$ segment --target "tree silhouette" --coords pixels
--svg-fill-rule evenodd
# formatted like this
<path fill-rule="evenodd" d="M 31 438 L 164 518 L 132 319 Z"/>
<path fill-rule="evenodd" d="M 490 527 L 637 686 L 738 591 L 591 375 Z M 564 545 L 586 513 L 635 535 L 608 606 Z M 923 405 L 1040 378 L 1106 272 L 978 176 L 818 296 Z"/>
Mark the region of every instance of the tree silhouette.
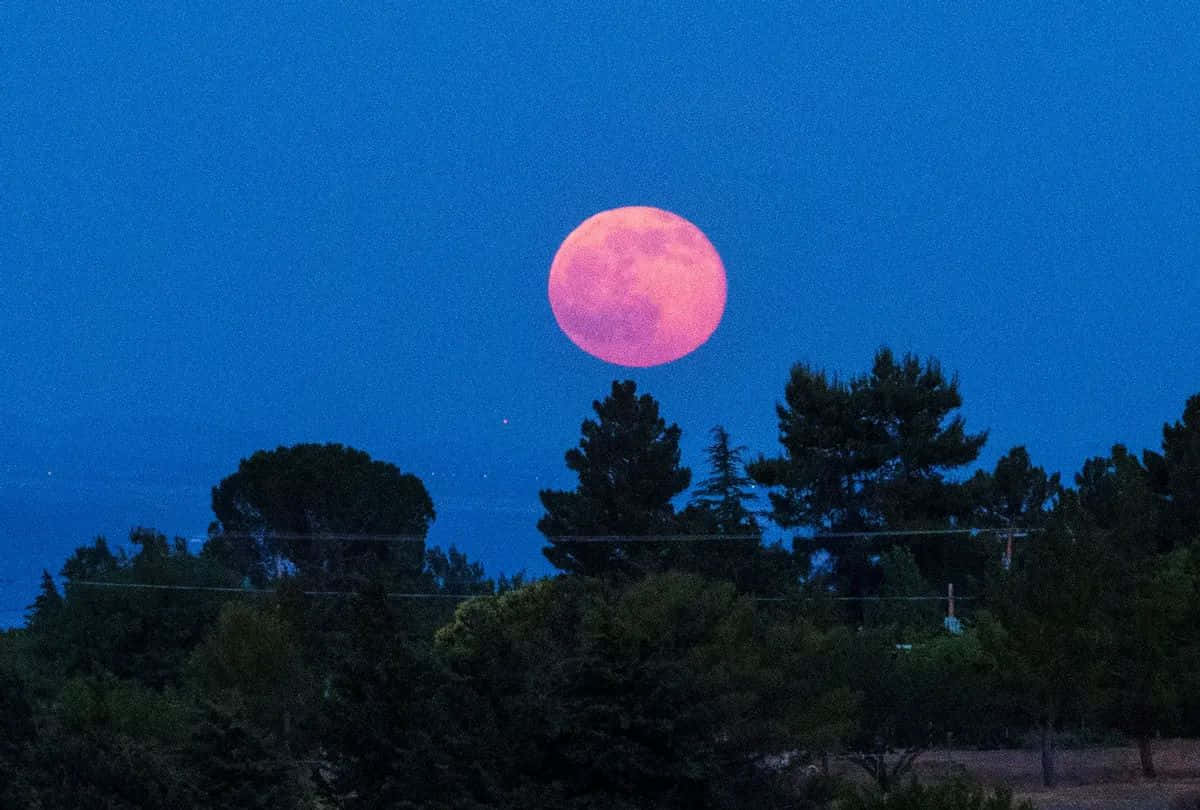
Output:
<path fill-rule="evenodd" d="M 1043 467 L 1033 465 L 1025 446 L 1015 446 L 997 461 L 993 472 L 977 471 L 969 483 L 974 504 L 973 525 L 1003 527 L 1008 526 L 1033 527 L 1044 525 L 1062 489 L 1059 473 L 1047 475 Z"/>
<path fill-rule="evenodd" d="M 871 373 L 844 381 L 802 364 L 793 367 L 785 392 L 785 403 L 777 406 L 783 456 L 760 459 L 748 466 L 751 478 L 775 489 L 770 494 L 772 520 L 786 528 L 807 528 L 821 533 L 941 527 L 970 512 L 969 489 L 945 479 L 945 473 L 975 460 L 986 439 L 986 433 L 967 434 L 963 417 L 950 414 L 961 405 L 957 377 L 946 378 L 935 359 L 923 364 L 911 353 L 898 360 L 887 347 L 876 352 Z M 873 594 L 879 586 L 879 570 L 870 561 L 887 543 L 863 540 L 830 545 L 817 541 L 802 544 L 808 558 L 817 551 L 829 554 L 838 590 L 847 595 Z M 935 583 L 942 581 L 947 565 L 944 543 L 924 543 L 913 550 L 924 576 Z"/>
<path fill-rule="evenodd" d="M 1111 566 L 1105 565 L 1105 546 L 1097 533 L 1088 528 L 1086 517 L 1075 491 L 1066 491 L 1057 504 L 1044 531 L 1015 558 L 1011 572 L 992 571 L 987 610 L 978 617 L 982 641 L 993 657 L 1006 663 L 1002 671 L 1007 703 L 1020 707 L 1040 728 L 1044 785 L 1053 786 L 1056 781 L 1054 736 L 1056 729 L 1066 715 L 1094 697 L 1103 667 L 1104 631 L 1103 599 L 1110 583 Z"/>
<path fill-rule="evenodd" d="M 583 421 L 579 446 L 566 451 L 566 465 L 579 476 L 575 491 L 542 490 L 539 495 L 546 511 L 537 527 L 552 543 L 542 551 L 549 561 L 564 571 L 591 575 L 656 567 L 665 553 L 661 545 L 652 543 L 573 541 L 570 537 L 643 536 L 675 533 L 680 529 L 671 500 L 690 485 L 691 470 L 679 466 L 679 426 L 666 424 L 659 414 L 659 404 L 648 394 L 637 396 L 634 381 L 614 382 L 609 396 L 592 404 L 597 418 Z"/>
<path fill-rule="evenodd" d="M 1152 489 L 1168 504 L 1165 529 L 1169 546 L 1176 546 L 1200 540 L 1200 393 L 1188 398 L 1181 421 L 1163 425 L 1162 454 L 1147 450 L 1143 454 L 1143 460 L 1148 472 Z"/>
<path fill-rule="evenodd" d="M 1110 456 L 1088 459 L 1075 479 L 1089 529 L 1102 541 L 1104 554 L 1093 563 L 1107 571 L 1108 586 L 1102 603 L 1107 619 L 1105 626 L 1113 628 L 1105 655 L 1109 663 L 1103 678 L 1105 712 L 1112 726 L 1127 734 L 1137 742 L 1144 776 L 1154 777 L 1152 738 L 1172 716 L 1179 701 L 1177 675 L 1189 668 L 1179 655 L 1191 593 L 1184 547 L 1172 553 L 1173 539 L 1166 529 L 1169 505 L 1154 494 L 1149 471 L 1121 444 L 1113 446 Z"/>
<path fill-rule="evenodd" d="M 745 504 L 757 498 L 750 490 L 755 482 L 745 474 L 743 454 L 746 450 L 745 446 L 730 447 L 730 435 L 723 426 L 718 425 L 709 430 L 714 440 L 706 449 L 711 475 L 699 484 L 689 505 L 709 515 L 714 533 L 731 534 L 757 534 L 759 530 L 758 521 Z"/>
<path fill-rule="evenodd" d="M 354 585 L 382 573 L 415 575 L 422 569 L 424 542 L 402 540 L 424 537 L 436 511 L 420 478 L 400 471 L 394 464 L 372 460 L 367 453 L 337 444 L 302 444 L 257 452 L 240 463 L 237 472 L 221 481 L 212 491 L 212 508 L 218 522 L 206 546 L 206 552 L 259 582 L 269 577 L 278 563 L 292 564 L 300 575 L 320 580 L 325 585 Z"/>
<path fill-rule="evenodd" d="M 49 630 L 54 621 L 62 611 L 63 601 L 53 579 L 49 572 L 43 569 L 39 593 L 30 607 L 26 617 L 29 628 L 36 632 Z"/>
<path fill-rule="evenodd" d="M 763 547 L 759 522 L 747 504 L 755 500 L 754 483 L 746 474 L 743 460 L 744 446 L 732 446 L 728 432 L 719 424 L 709 431 L 714 440 L 706 449 L 711 474 L 696 488 L 688 505 L 679 516 L 680 526 L 695 539 L 665 551 L 670 567 L 734 582 L 740 592 L 776 597 L 783 595 L 797 585 L 799 578 L 792 555 L 779 544 Z"/>

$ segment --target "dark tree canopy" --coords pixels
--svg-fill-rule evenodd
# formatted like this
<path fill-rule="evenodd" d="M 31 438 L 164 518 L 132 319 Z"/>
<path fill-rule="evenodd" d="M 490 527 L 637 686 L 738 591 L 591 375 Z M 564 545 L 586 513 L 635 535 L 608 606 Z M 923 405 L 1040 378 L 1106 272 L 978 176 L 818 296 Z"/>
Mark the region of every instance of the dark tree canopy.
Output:
<path fill-rule="evenodd" d="M 966 484 L 973 507 L 970 522 L 973 527 L 1020 530 L 1006 533 L 1002 531 L 963 541 L 958 544 L 964 553 L 959 555 L 961 564 L 967 566 L 966 575 L 959 580 L 973 592 L 979 587 L 984 569 L 999 560 L 1006 565 L 1012 563 L 1007 551 L 1016 536 L 1024 542 L 1033 542 L 1035 535 L 1026 530 L 1044 528 L 1063 492 L 1059 473 L 1048 474 L 1042 467 L 1033 465 L 1025 446 L 1016 446 L 998 460 L 992 472 L 979 470 Z"/>
<path fill-rule="evenodd" d="M 440 547 L 434 546 L 426 551 L 425 569 L 431 585 L 441 594 L 491 594 L 493 590 L 493 582 L 486 578 L 483 566 L 478 562 L 472 562 L 452 544 L 447 552 L 443 552 Z"/>
<path fill-rule="evenodd" d="M 83 580 L 100 579 L 118 568 L 119 558 L 110 551 L 105 537 L 97 536 L 92 546 L 80 546 L 65 562 L 60 572 L 61 576 L 68 580 Z"/>
<path fill-rule="evenodd" d="M 1167 539 L 1162 532 L 1162 504 L 1153 494 L 1147 469 L 1122 445 L 1116 444 L 1108 457 L 1095 457 L 1085 461 L 1080 472 L 1074 476 L 1083 513 L 1093 526 L 1105 534 L 1113 550 L 1126 560 L 1133 562 L 1155 553 L 1168 550 Z"/>
<path fill-rule="evenodd" d="M 42 629 L 49 624 L 61 613 L 63 606 L 63 601 L 52 576 L 43 568 L 39 593 L 32 605 L 29 606 L 29 612 L 26 616 L 28 626 L 37 629 Z"/>
<path fill-rule="evenodd" d="M 699 484 L 687 506 L 678 516 L 681 531 L 694 536 L 694 540 L 664 550 L 664 557 L 674 569 L 698 573 L 711 578 L 732 581 L 740 592 L 776 597 L 782 595 L 798 585 L 800 579 L 791 554 L 779 544 L 769 547 L 762 546 L 761 527 L 748 504 L 756 499 L 753 480 L 746 475 L 743 457 L 745 446 L 732 446 L 729 434 L 721 425 L 710 430 L 713 440 L 706 449 L 710 475 Z"/>
<path fill-rule="evenodd" d="M 542 581 L 516 592 L 473 600 L 460 606 L 453 621 L 437 632 L 436 648 L 472 705 L 475 751 L 468 757 L 496 775 L 481 803 L 489 807 L 620 808 L 797 807 L 765 783 L 770 777 L 757 763 L 763 751 L 830 745 L 849 728 L 855 699 L 834 677 L 836 649 L 804 619 L 763 626 L 751 601 L 737 596 L 733 586 L 671 571 L 615 586 L 613 582 L 572 576 Z"/>
<path fill-rule="evenodd" d="M 542 490 L 539 495 L 546 511 L 537 526 L 552 542 L 543 552 L 554 565 L 567 572 L 593 574 L 626 569 L 639 558 L 644 562 L 651 544 L 574 542 L 557 539 L 562 537 L 643 536 L 677 532 L 678 526 L 671 500 L 690 485 L 691 471 L 680 466 L 680 428 L 674 424 L 668 426 L 659 413 L 659 404 L 648 394 L 637 396 L 634 381 L 614 382 L 609 396 L 592 404 L 598 418 L 583 421 L 579 446 L 566 451 L 566 465 L 578 475 L 579 483 L 574 491 Z"/>
<path fill-rule="evenodd" d="M 103 537 L 77 549 L 62 567 L 64 591 L 60 598 L 51 577 L 43 576 L 42 591 L 30 612 L 31 626 L 37 626 L 43 653 L 53 659 L 56 669 L 66 675 L 112 675 L 123 678 L 134 677 L 156 687 L 177 681 L 191 646 L 204 636 L 220 605 L 215 592 L 173 590 L 177 588 L 227 588 L 237 584 L 234 576 L 210 559 L 188 554 L 184 542 L 169 543 L 165 535 L 151 528 L 132 528 L 128 542 L 138 553 L 114 555 Z"/>
<path fill-rule="evenodd" d="M 707 468 L 684 511 L 674 510 L 691 477 L 679 464 L 679 432 L 632 383 L 616 383 L 566 459 L 580 480 L 573 492 L 542 492 L 551 558 L 576 575 L 494 580 L 455 547 L 421 549 L 433 509 L 418 480 L 339 445 L 305 445 L 257 454 L 213 491 L 220 522 L 202 555 L 155 529 L 136 527 L 119 547 L 98 539 L 67 558 L 60 583 L 46 572 L 24 628 L 0 633 L 0 808 L 392 808 L 625 808 L 840 807 L 850 789 L 828 765 L 830 756 L 862 764 L 896 807 L 980 804 L 956 795 L 904 791 L 896 780 L 929 745 L 1012 746 L 1034 726 L 1043 733 L 1045 778 L 1054 779 L 1054 736 L 1067 728 L 1136 739 L 1146 776 L 1153 776 L 1153 739 L 1197 736 L 1200 718 L 1200 544 L 1190 540 L 1200 398 L 1164 434 L 1163 452 L 1134 455 L 1120 445 L 1084 464 L 1071 490 L 1034 464 L 1021 446 L 961 485 L 953 469 L 981 443 L 953 418 L 953 384 L 929 365 L 881 354 L 872 373 L 843 384 L 801 369 L 780 412 L 786 452 L 754 470 L 776 486 L 775 513 L 798 527 L 849 531 L 857 546 L 830 537 L 837 589 L 861 586 L 876 600 L 840 600 L 799 554 L 763 545 L 739 448 L 722 428 L 713 429 Z M 899 536 L 911 528 L 1028 527 L 1008 568 L 981 537 Z M 952 634 L 941 625 L 944 603 L 910 599 L 946 593 L 935 572 L 952 572 L 964 619 Z M 319 540 L 404 532 L 420 541 L 394 547 Z M 252 588 L 244 572 L 269 577 L 270 566 L 295 573 Z M 989 590 L 959 577 L 965 570 L 987 575 Z M 588 542 L 587 536 L 617 534 L 618 542 Z"/>
<path fill-rule="evenodd" d="M 1033 465 L 1025 446 L 1016 446 L 998 460 L 992 473 L 980 471 L 969 481 L 975 509 L 972 519 L 973 524 L 981 526 L 995 526 L 1034 527 L 1044 525 L 1062 490 L 1060 475 L 1056 473 L 1048 475 L 1042 467 Z"/>
<path fill-rule="evenodd" d="M 757 497 L 750 491 L 754 486 L 754 481 L 746 475 L 743 456 L 746 446 L 730 447 L 730 435 L 723 426 L 718 425 L 709 430 L 714 440 L 706 449 L 711 475 L 699 484 L 694 493 L 689 505 L 710 517 L 713 533 L 728 534 L 758 534 L 759 526 L 755 516 L 746 505 Z"/>
<path fill-rule="evenodd" d="M 1163 425 L 1162 454 L 1147 450 L 1142 455 L 1149 475 L 1152 489 L 1168 503 L 1164 530 L 1169 533 L 1172 546 L 1200 540 L 1200 393 L 1188 398 L 1181 421 Z"/>
<path fill-rule="evenodd" d="M 1076 478 L 1082 513 L 1080 532 L 1091 532 L 1103 545 L 1103 554 L 1092 564 L 1105 567 L 1107 587 L 1101 604 L 1107 615 L 1103 626 L 1112 630 L 1105 636 L 1110 646 L 1104 656 L 1114 663 L 1104 672 L 1102 701 L 1110 724 L 1134 738 L 1139 744 L 1144 775 L 1154 776 L 1151 739 L 1173 713 L 1178 700 L 1178 674 L 1192 667 L 1178 654 L 1191 593 L 1186 573 L 1188 560 L 1174 544 L 1177 539 L 1167 529 L 1170 504 L 1154 492 L 1151 472 L 1122 445 L 1116 444 L 1108 457 L 1089 458 Z"/>
<path fill-rule="evenodd" d="M 1098 563 L 1104 560 L 1104 546 L 1095 532 L 1084 530 L 1085 522 L 1076 492 L 1066 491 L 1059 500 L 1044 530 L 1015 556 L 1011 572 L 993 571 L 988 602 L 992 610 L 979 621 L 986 646 L 1003 665 L 1005 702 L 1019 707 L 1041 728 L 1043 777 L 1046 786 L 1055 784 L 1054 731 L 1065 717 L 1076 716 L 1092 695 L 1104 664 L 1101 657 L 1104 623 L 1101 608 L 1111 573 Z"/>
<path fill-rule="evenodd" d="M 212 506 L 218 525 L 207 547 L 210 554 L 257 579 L 269 575 L 277 556 L 293 564 L 300 574 L 321 578 L 323 582 L 358 579 L 370 572 L 414 573 L 420 570 L 424 553 L 423 542 L 364 540 L 350 542 L 340 538 L 369 535 L 423 538 L 435 516 L 433 504 L 421 480 L 386 462 L 372 460 L 367 453 L 337 444 L 303 444 L 257 452 L 240 463 L 237 471 L 212 489 Z"/>
<path fill-rule="evenodd" d="M 877 351 L 871 373 L 844 381 L 802 364 L 794 367 L 785 390 L 785 403 L 777 406 L 783 456 L 752 462 L 748 471 L 756 481 L 771 487 L 772 517 L 780 526 L 839 532 L 940 527 L 970 512 L 969 488 L 945 479 L 945 474 L 975 460 L 986 439 L 986 432 L 967 434 L 963 417 L 951 413 L 962 405 L 956 377 L 946 378 L 935 359 L 923 363 L 911 353 L 898 360 L 887 347 Z M 868 543 L 840 543 L 835 549 L 809 543 L 809 551 L 831 551 L 835 577 L 843 591 L 856 594 L 869 593 L 878 585 L 878 574 L 869 563 L 870 555 L 879 550 Z M 924 574 L 935 582 L 944 576 L 943 546 L 928 543 L 915 550 Z"/>

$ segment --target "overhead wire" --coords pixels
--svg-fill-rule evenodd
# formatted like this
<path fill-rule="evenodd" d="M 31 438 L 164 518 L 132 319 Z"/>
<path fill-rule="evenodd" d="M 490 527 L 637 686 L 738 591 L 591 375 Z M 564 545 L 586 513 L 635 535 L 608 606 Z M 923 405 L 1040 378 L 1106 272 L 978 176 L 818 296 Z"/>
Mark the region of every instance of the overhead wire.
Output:
<path fill-rule="evenodd" d="M 905 537 L 965 534 L 975 537 L 987 534 L 1022 538 L 1033 532 L 1044 531 L 1040 528 L 1013 527 L 1009 528 L 974 528 L 883 530 L 847 532 L 825 532 L 808 535 L 795 534 L 793 539 L 799 541 L 808 540 L 845 539 L 879 537 Z M 568 543 L 636 542 L 678 542 L 724 540 L 762 540 L 762 534 L 682 534 L 678 535 L 565 535 L 546 536 L 551 542 Z"/>
<path fill-rule="evenodd" d="M 68 587 L 80 585 L 91 587 L 149 589 L 155 590 L 236 593 L 250 595 L 273 595 L 278 589 L 243 588 L 226 586 L 199 586 L 149 583 L 121 583 L 90 580 L 75 580 L 67 583 Z M 408 598 L 427 599 L 450 598 L 470 598 L 478 594 L 461 595 L 457 594 L 415 593 L 386 593 L 386 598 Z M 307 596 L 355 596 L 360 594 L 355 591 L 306 591 L 300 592 Z"/>
<path fill-rule="evenodd" d="M 826 532 L 810 535 L 796 535 L 795 540 L 849 539 L 871 537 L 908 537 L 965 534 L 976 537 L 982 534 L 991 534 L 1020 539 L 1043 529 L 1023 527 L 976 528 L 887 530 L 856 532 Z M 292 540 L 340 542 L 426 542 L 423 535 L 310 533 L 223 532 L 205 537 L 182 538 L 190 542 L 205 542 L 216 538 Z M 688 535 L 621 535 L 547 536 L 548 541 L 562 543 L 644 543 L 761 540 L 762 534 L 692 534 Z M 69 586 L 225 593 L 253 595 L 270 595 L 276 593 L 275 589 L 126 582 L 122 583 L 93 580 L 75 580 L 65 583 Z M 845 602 L 862 601 L 972 601 L 978 597 L 962 596 L 796 596 L 750 597 L 752 601 L 772 602 L 825 600 Z M 464 600 L 487 594 L 459 594 L 400 592 L 384 594 L 389 599 L 445 599 Z M 356 591 L 302 591 L 305 596 L 356 596 Z M 0 614 L 24 613 L 28 608 L 0 609 Z"/>
<path fill-rule="evenodd" d="M 1045 530 L 1040 528 L 1005 528 L 971 528 L 937 529 L 883 530 L 852 532 L 826 532 L 809 535 L 797 535 L 796 539 L 833 539 L 896 536 L 925 536 L 963 534 L 969 534 L 972 538 L 984 534 L 1002 535 L 1006 537 L 1010 535 L 1016 538 L 1024 537 L 1031 533 Z"/>
<path fill-rule="evenodd" d="M 273 595 L 278 589 L 260 588 L 244 588 L 224 586 L 198 586 L 148 583 L 122 583 L 91 580 L 77 580 L 66 583 L 70 586 L 145 589 L 175 591 L 190 591 L 232 593 L 248 595 Z M 951 597 L 943 596 L 779 596 L 775 597 L 747 597 L 754 601 L 947 601 Z M 461 594 L 439 594 L 404 592 L 389 592 L 384 596 L 390 599 L 453 599 L 464 600 L 484 596 L 497 595 L 493 593 Z M 361 596 L 359 591 L 301 591 L 305 596 Z M 954 596 L 953 601 L 976 599 L 968 596 Z"/>

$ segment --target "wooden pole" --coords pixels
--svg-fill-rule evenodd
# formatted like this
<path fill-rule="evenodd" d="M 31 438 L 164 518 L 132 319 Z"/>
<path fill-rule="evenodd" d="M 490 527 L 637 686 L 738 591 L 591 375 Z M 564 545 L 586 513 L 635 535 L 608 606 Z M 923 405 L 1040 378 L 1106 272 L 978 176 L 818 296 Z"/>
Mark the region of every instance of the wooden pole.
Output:
<path fill-rule="evenodd" d="M 954 601 L 954 587 L 952 583 L 948 583 L 948 615 L 951 619 L 955 616 Z"/>
<path fill-rule="evenodd" d="M 1013 547 L 1013 531 L 1010 526 L 1007 536 L 1007 544 L 1003 567 L 1006 571 L 1010 569 L 1012 559 Z"/>

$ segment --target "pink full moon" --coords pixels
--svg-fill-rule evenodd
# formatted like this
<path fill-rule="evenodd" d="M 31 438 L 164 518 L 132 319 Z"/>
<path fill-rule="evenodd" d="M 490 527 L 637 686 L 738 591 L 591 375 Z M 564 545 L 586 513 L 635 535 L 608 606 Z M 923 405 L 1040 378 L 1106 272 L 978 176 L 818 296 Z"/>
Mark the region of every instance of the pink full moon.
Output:
<path fill-rule="evenodd" d="M 646 367 L 668 363 L 689 354 L 709 338 L 721 320 L 726 302 L 727 281 L 722 261 L 711 243 L 695 225 L 671 212 L 652 207 L 634 206 L 602 211 L 587 219 L 566 237 L 553 259 L 549 279 L 549 300 L 558 325 L 572 342 L 589 354 L 616 365 Z"/>

